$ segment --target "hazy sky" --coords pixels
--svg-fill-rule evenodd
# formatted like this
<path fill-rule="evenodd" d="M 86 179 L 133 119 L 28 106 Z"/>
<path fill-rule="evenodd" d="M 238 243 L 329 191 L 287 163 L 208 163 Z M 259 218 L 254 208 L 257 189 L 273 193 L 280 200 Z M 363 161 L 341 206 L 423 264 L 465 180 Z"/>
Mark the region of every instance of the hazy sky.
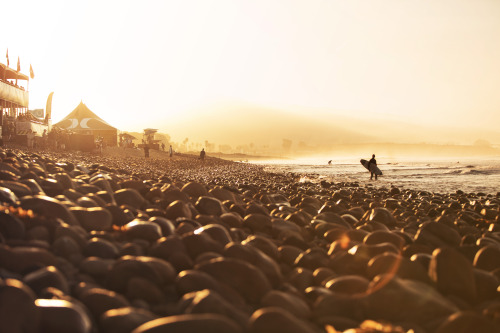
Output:
<path fill-rule="evenodd" d="M 159 128 L 169 133 L 177 122 L 209 113 L 219 104 L 251 104 L 314 116 L 335 115 L 398 119 L 407 122 L 452 125 L 496 129 L 500 119 L 500 1 L 496 0 L 270 0 L 80 1 L 20 1 L 2 2 L 2 29 L 0 33 L 0 61 L 5 63 L 5 52 L 8 47 L 11 67 L 15 66 L 20 55 L 22 71 L 28 75 L 31 62 L 36 76 L 30 83 L 30 108 L 44 108 L 48 94 L 53 90 L 53 121 L 58 121 L 75 108 L 81 100 L 101 117 L 121 130 L 140 131 L 146 127 Z"/>

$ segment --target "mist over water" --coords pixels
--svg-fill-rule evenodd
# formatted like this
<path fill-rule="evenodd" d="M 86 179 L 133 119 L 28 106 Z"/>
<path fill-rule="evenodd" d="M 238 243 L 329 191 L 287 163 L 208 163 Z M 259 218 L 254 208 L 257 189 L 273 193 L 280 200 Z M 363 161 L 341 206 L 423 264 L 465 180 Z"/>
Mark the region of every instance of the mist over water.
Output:
<path fill-rule="evenodd" d="M 370 156 L 348 157 L 332 160 L 332 164 L 328 166 L 329 157 L 287 160 L 278 160 L 260 161 L 255 163 L 264 166 L 265 170 L 273 172 L 295 173 L 301 181 L 307 181 L 318 182 L 322 180 L 333 182 L 357 182 L 362 186 L 370 185 L 378 187 L 397 187 L 401 189 L 410 189 L 441 193 L 455 193 L 458 189 L 468 193 L 478 193 L 495 194 L 500 191 L 500 158 L 451 158 L 445 159 L 419 158 L 415 159 L 403 158 L 398 159 L 381 156 L 377 156 L 378 165 L 384 174 L 376 180 L 370 180 L 370 174 L 359 162 L 360 158 L 369 159 Z"/>

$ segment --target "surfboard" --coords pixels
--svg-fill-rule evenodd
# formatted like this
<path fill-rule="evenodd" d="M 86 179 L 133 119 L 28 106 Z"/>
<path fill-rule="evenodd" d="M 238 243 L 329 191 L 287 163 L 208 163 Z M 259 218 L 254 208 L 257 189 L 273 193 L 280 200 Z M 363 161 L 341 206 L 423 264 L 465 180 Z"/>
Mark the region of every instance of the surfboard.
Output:
<path fill-rule="evenodd" d="M 382 175 L 382 171 L 375 165 L 374 164 L 370 165 L 370 169 L 369 166 L 369 161 L 365 160 L 366 159 L 361 159 L 360 162 L 367 170 L 374 173 L 379 176 L 380 175 Z"/>

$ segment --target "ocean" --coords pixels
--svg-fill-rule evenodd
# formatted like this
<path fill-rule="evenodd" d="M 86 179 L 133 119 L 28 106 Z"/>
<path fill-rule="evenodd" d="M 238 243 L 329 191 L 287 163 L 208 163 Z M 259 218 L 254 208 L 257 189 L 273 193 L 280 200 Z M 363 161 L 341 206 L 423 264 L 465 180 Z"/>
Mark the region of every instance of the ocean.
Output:
<path fill-rule="evenodd" d="M 475 158 L 423 159 L 399 159 L 382 157 L 377 156 L 378 166 L 384 174 L 376 180 L 370 180 L 370 174 L 359 162 L 360 158 L 352 158 L 332 159 L 332 164 L 328 165 L 329 158 L 296 159 L 260 161 L 254 164 L 263 165 L 265 170 L 273 172 L 294 173 L 300 175 L 300 181 L 307 181 L 318 182 L 323 180 L 331 182 L 357 182 L 362 186 L 370 184 L 376 187 L 396 187 L 402 189 L 422 190 L 437 193 L 454 193 L 458 190 L 468 193 L 482 193 L 496 195 L 500 190 L 500 157 Z M 368 160 L 371 156 L 361 157 Z"/>

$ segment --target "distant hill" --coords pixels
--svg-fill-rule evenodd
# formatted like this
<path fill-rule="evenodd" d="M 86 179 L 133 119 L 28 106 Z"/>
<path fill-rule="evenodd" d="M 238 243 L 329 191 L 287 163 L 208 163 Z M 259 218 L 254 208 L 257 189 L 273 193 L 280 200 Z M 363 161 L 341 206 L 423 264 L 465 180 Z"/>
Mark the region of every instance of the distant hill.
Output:
<path fill-rule="evenodd" d="M 295 146 L 301 143 L 312 146 L 328 146 L 341 144 L 382 143 L 411 144 L 446 144 L 471 145 L 478 140 L 484 140 L 488 142 L 500 144 L 500 132 L 486 131 L 480 128 L 456 128 L 443 124 L 424 125 L 407 123 L 398 120 L 396 116 L 389 118 L 356 112 L 337 114 L 330 114 L 304 111 L 300 114 L 281 110 L 250 105 L 236 105 L 234 106 L 217 106 L 207 107 L 202 114 L 198 109 L 196 118 L 187 116 L 183 121 L 171 122 L 163 126 L 158 124 L 160 131 L 171 135 L 174 141 L 181 141 L 188 137 L 190 142 L 214 142 L 218 144 L 228 144 L 233 145 L 253 143 L 257 145 L 265 144 L 279 147 L 284 139 L 291 140 Z"/>

